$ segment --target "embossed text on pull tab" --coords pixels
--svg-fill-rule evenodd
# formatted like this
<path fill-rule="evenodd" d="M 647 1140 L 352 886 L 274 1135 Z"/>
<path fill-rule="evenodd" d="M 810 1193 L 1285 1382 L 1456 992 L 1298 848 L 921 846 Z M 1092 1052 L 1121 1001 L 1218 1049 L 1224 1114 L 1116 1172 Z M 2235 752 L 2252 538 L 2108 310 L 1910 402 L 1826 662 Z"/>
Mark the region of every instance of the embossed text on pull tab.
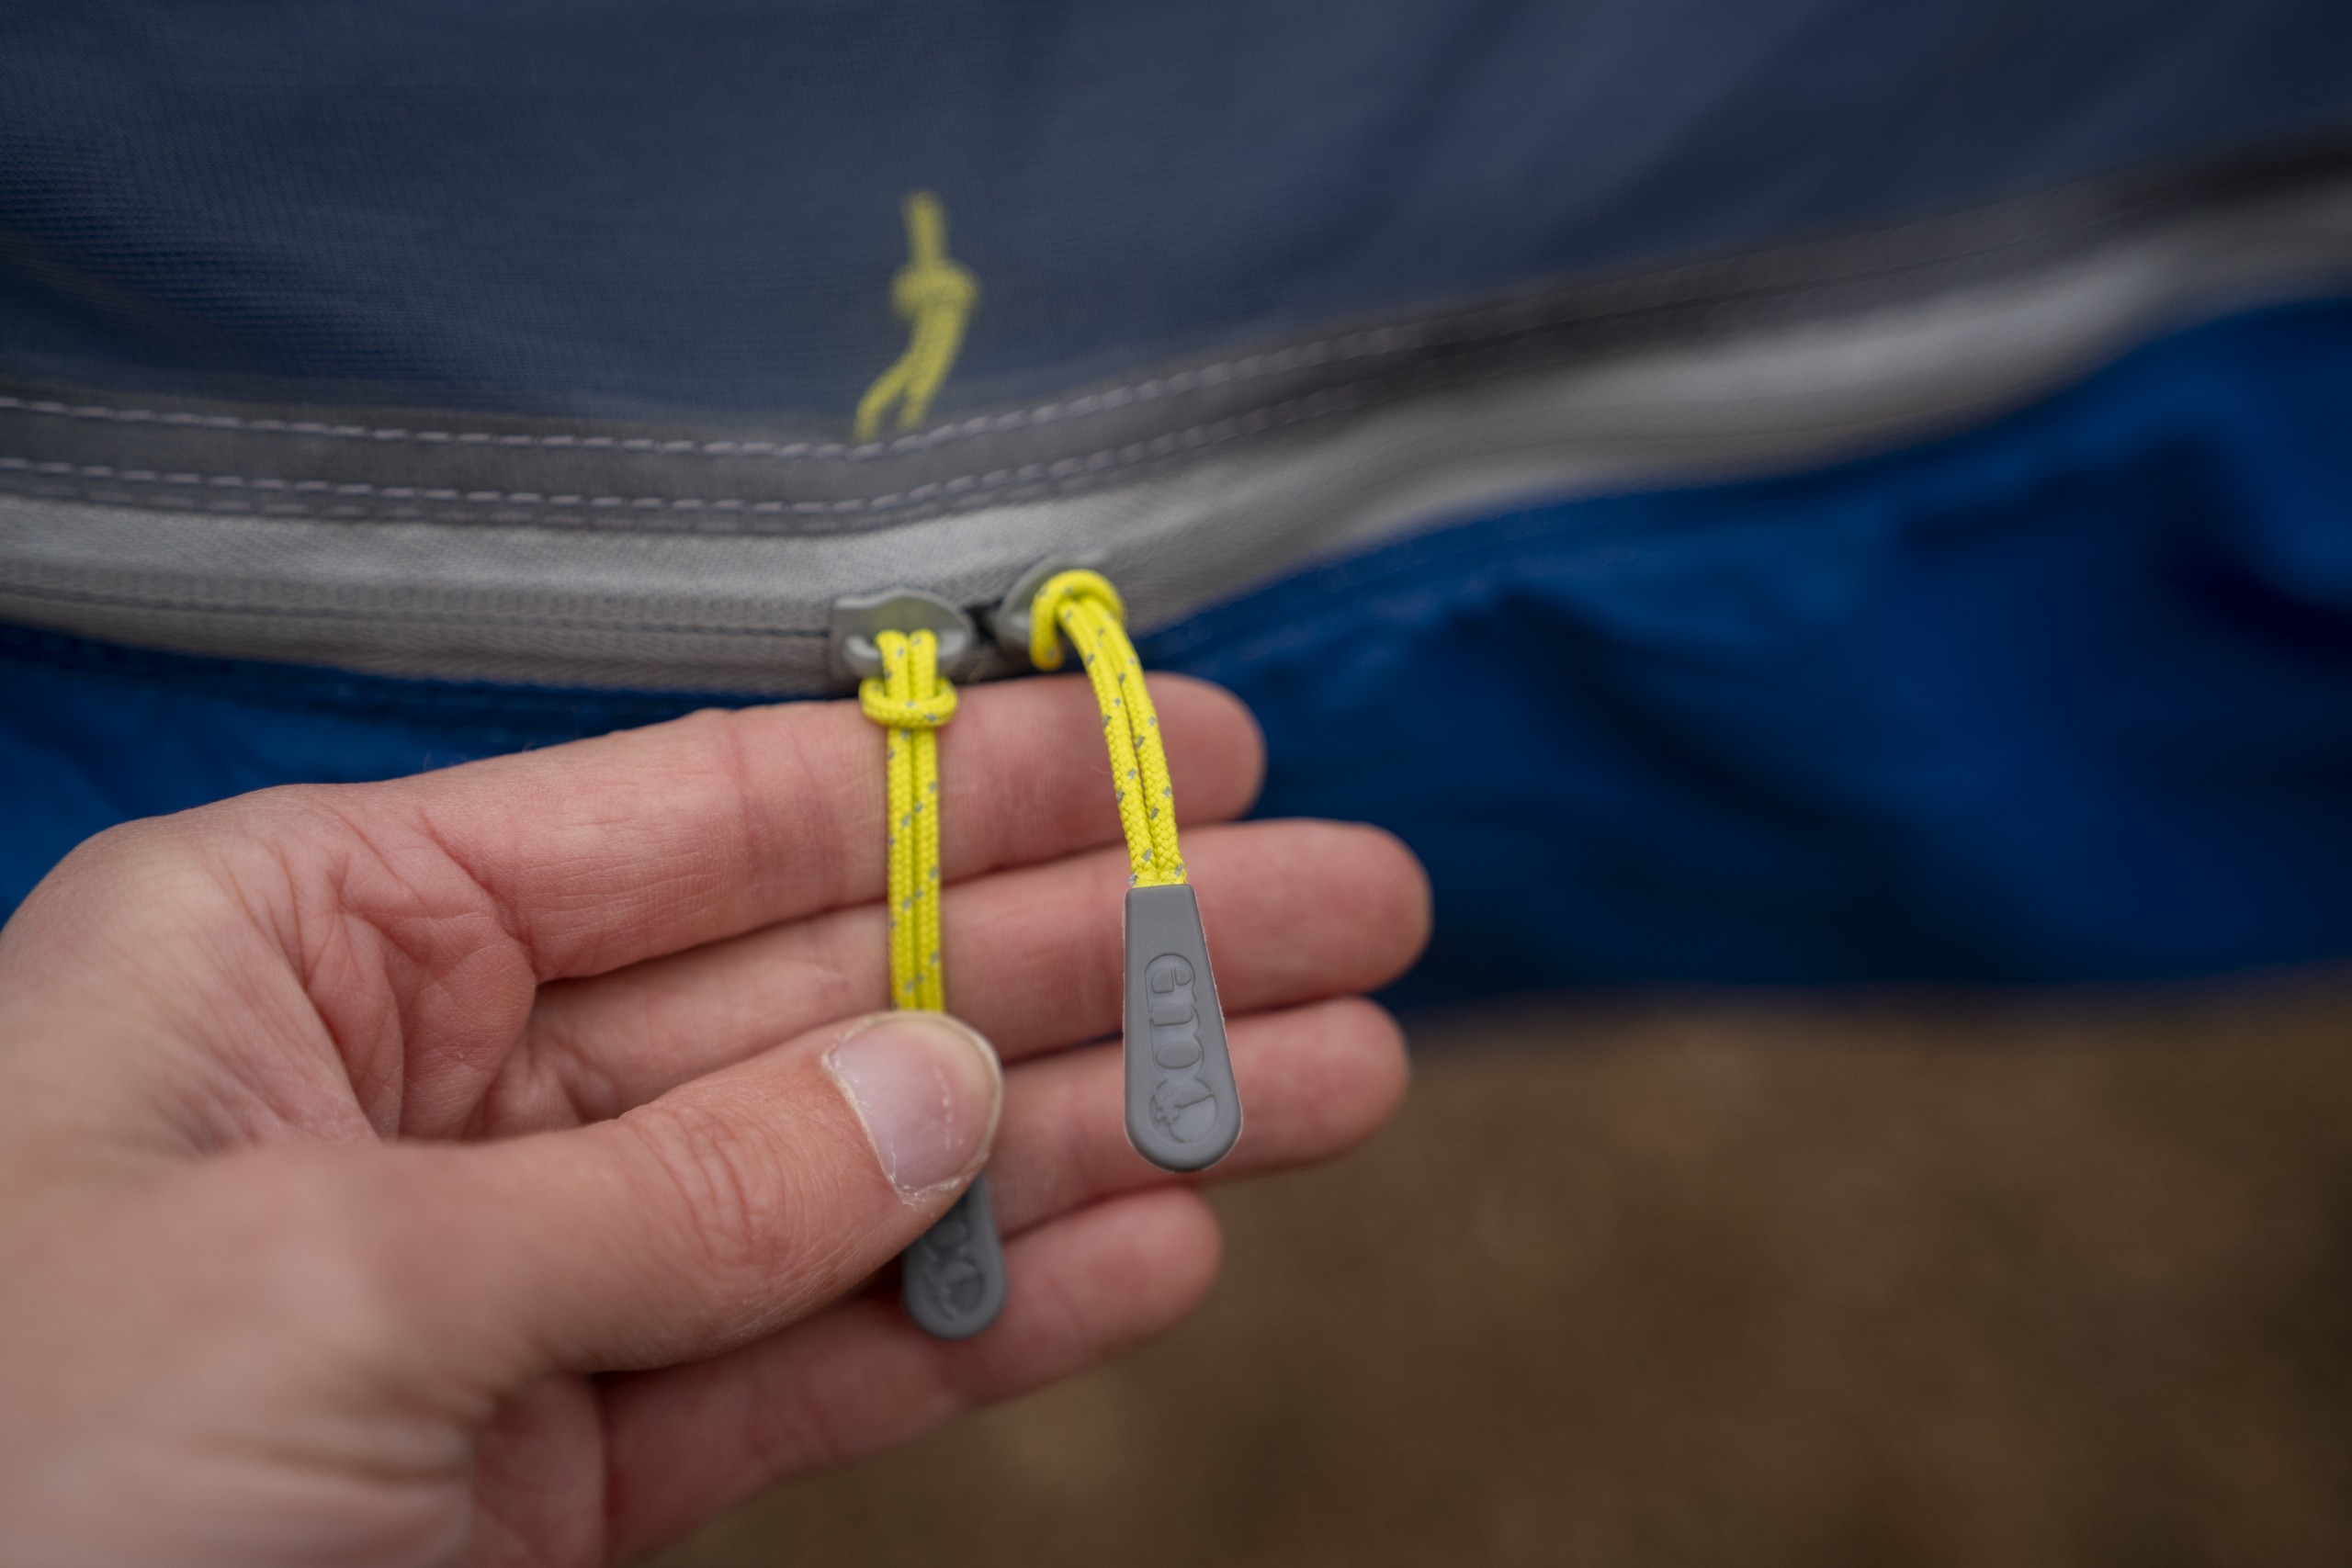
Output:
<path fill-rule="evenodd" d="M 1137 1151 L 1154 1164 L 1169 1170 L 1193 1171 L 1213 1165 L 1231 1149 L 1241 1129 L 1241 1111 L 1227 1049 L 1224 1021 L 1208 960 L 1194 890 L 1187 884 L 1133 887 L 1125 895 L 1124 1042 L 1127 1134 Z"/>
<path fill-rule="evenodd" d="M 902 1254 L 902 1302 L 909 1315 L 931 1336 L 947 1340 L 967 1337 L 989 1326 L 1003 1305 L 1007 1282 L 987 1176 L 982 1174 L 936 1224 Z"/>

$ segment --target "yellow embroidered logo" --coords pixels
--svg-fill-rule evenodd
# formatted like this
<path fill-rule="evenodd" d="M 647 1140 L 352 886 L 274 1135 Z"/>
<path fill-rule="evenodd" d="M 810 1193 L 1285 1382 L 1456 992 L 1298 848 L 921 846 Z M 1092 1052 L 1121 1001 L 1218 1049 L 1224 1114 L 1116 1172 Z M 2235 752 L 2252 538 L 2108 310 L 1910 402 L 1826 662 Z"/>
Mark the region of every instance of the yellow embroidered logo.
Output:
<path fill-rule="evenodd" d="M 876 438 L 893 402 L 899 404 L 898 429 L 911 430 L 924 418 L 933 397 L 952 367 L 979 290 L 971 274 L 946 255 L 945 218 L 939 200 L 931 192 L 917 192 L 906 197 L 903 208 L 910 258 L 892 277 L 892 304 L 897 314 L 911 325 L 908 348 L 871 386 L 861 400 L 855 415 L 854 434 L 860 442 Z"/>

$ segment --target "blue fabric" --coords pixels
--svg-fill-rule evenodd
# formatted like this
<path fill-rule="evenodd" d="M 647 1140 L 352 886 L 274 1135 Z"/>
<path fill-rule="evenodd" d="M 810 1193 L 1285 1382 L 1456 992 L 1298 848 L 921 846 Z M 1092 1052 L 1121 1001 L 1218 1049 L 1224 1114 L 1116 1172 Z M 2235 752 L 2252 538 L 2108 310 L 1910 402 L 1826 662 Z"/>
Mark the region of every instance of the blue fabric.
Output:
<path fill-rule="evenodd" d="M 373 781 L 669 718 L 697 705 L 673 696 L 401 680 L 311 668 L 176 656 L 0 625 L 0 908 L 12 908 L 53 863 L 82 839 L 117 822 L 171 812 L 275 784 Z"/>
<path fill-rule="evenodd" d="M 2337 305 L 2240 319 L 2145 349 L 2083 388 L 1991 429 L 1933 447 L 1776 482 L 1570 502 L 1481 521 L 1304 575 L 1154 639 L 1153 660 L 1234 685 L 1276 739 L 1265 810 L 1366 818 L 1396 827 L 1433 868 L 1441 930 L 1425 980 L 1436 994 L 1574 981 L 2093 980 L 2184 975 L 2352 954 L 2352 308 Z"/>
<path fill-rule="evenodd" d="M 2352 8 L 2336 0 L 1136 0 L 1078 6 L 1001 0 L 231 0 L 204 4 L 10 5 L 0 63 L 0 375 L 106 391 L 562 413 L 801 413 L 831 429 L 905 342 L 887 292 L 905 253 L 897 204 L 910 189 L 935 188 L 983 295 L 940 413 L 1033 396 L 1344 317 L 1552 276 L 1930 211 L 2135 164 L 2352 129 Z"/>
<path fill-rule="evenodd" d="M 1225 682 L 1252 704 L 1272 748 L 1264 811 L 1372 819 L 1402 833 L 1431 868 L 1439 933 L 1408 1000 L 1555 984 L 1672 980 L 1792 983 L 1911 977 L 2034 982 L 2182 976 L 2352 953 L 2352 304 L 2324 304 L 2244 316 L 2160 341 L 2048 402 L 1959 439 L 1775 481 L 1570 501 L 1455 525 L 1302 574 L 1145 639 L 1147 661 Z M 686 700 L 421 682 L 176 658 L 17 632 L 0 638 L 0 897 L 12 900 L 74 840 L 111 822 L 284 780 L 370 778 L 662 716 Z"/>

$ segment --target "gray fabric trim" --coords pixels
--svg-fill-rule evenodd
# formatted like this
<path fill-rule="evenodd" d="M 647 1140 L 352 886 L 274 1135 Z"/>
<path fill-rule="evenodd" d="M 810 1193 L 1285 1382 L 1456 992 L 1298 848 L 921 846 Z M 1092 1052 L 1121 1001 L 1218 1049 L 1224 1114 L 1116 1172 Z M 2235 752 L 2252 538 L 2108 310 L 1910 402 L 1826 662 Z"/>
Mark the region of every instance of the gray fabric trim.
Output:
<path fill-rule="evenodd" d="M 1815 320 L 1842 320 L 2097 254 L 2122 240 L 2207 222 L 2243 227 L 2262 244 L 2268 213 L 2352 179 L 2352 146 L 2094 182 L 1927 221 L 1523 293 L 1342 330 L 1169 369 L 1036 406 L 1004 410 L 888 441 L 849 445 L 838 429 L 725 431 L 337 413 L 310 410 L 118 404 L 37 389 L 0 387 L 0 488 L 51 498 L 258 515 L 656 532 L 809 534 L 872 530 L 930 515 L 1079 494 L 1278 442 L 1454 386 Z"/>
<path fill-rule="evenodd" d="M 793 693 L 828 689 L 822 632 L 832 598 L 904 583 L 985 605 L 1042 555 L 1094 555 L 1122 583 L 1142 626 L 1159 625 L 1314 558 L 1536 496 L 1806 466 L 1950 429 L 2046 391 L 2155 328 L 2267 299 L 2335 292 L 2352 283 L 2352 175 L 2333 171 L 2104 229 L 2097 243 L 2030 248 L 1996 238 L 1969 278 L 1887 293 L 1787 277 L 1778 310 L 1759 308 L 1752 257 L 1746 291 L 1713 313 L 1692 305 L 1684 273 L 1650 286 L 1684 302 L 1678 333 L 1587 344 L 1563 361 L 1532 367 L 1509 353 L 1466 365 L 1439 356 L 1416 389 L 1384 378 L 1377 397 L 1344 381 L 1227 418 L 1291 422 L 1108 483 L 1040 499 L 783 532 L 680 525 L 678 509 L 625 509 L 613 526 L 548 527 L 546 514 L 382 519 L 277 515 L 198 485 L 176 510 L 152 504 L 171 482 L 127 481 L 107 502 L 105 477 L 16 470 L 27 486 L 53 479 L 71 498 L 0 494 L 0 618 L 179 650 L 319 662 L 389 672 L 660 688 Z M 474 452 L 485 462 L 571 460 L 567 449 L 414 441 L 16 410 L 57 430 L 187 442 L 278 442 L 300 454 Z M 616 461 L 673 463 L 702 481 L 720 465 L 775 459 L 695 452 L 608 453 Z"/>

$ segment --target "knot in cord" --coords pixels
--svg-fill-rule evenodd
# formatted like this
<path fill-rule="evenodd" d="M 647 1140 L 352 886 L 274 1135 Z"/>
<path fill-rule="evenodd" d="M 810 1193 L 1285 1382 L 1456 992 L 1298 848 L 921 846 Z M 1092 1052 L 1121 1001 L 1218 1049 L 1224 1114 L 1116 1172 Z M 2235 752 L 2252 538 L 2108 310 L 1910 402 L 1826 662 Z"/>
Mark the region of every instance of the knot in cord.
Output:
<path fill-rule="evenodd" d="M 876 635 L 874 642 L 885 666 L 881 675 L 862 680 L 859 688 L 860 707 L 866 716 L 888 728 L 934 729 L 948 722 L 957 709 L 957 693 L 952 684 L 938 676 L 936 633 L 920 629 L 910 634 L 887 630 Z"/>
<path fill-rule="evenodd" d="M 907 197 L 903 208 L 910 258 L 892 277 L 893 310 L 912 327 L 907 349 L 867 389 L 855 412 L 854 434 L 860 442 L 878 435 L 886 412 L 897 403 L 899 429 L 910 430 L 922 422 L 959 351 L 967 320 L 978 296 L 978 285 L 971 273 L 946 255 L 944 210 L 934 195 L 921 191 Z"/>
<path fill-rule="evenodd" d="M 862 712 L 876 722 L 895 728 L 935 729 L 945 724 L 956 711 L 958 698 L 954 687 L 942 683 L 935 694 L 926 699 L 900 702 L 888 697 L 883 679 L 870 678 L 860 682 L 859 694 Z"/>
<path fill-rule="evenodd" d="M 951 260 L 934 258 L 910 262 L 893 276 L 892 297 L 895 312 L 911 323 L 919 321 L 925 312 L 944 310 L 962 316 L 977 299 L 978 288 L 971 273 Z"/>
<path fill-rule="evenodd" d="M 889 695 L 887 676 L 863 680 L 858 690 L 862 712 L 875 722 L 892 728 L 933 730 L 944 725 L 956 714 L 958 699 L 955 688 L 943 681 L 937 683 L 936 690 L 928 696 L 902 700 Z"/>

